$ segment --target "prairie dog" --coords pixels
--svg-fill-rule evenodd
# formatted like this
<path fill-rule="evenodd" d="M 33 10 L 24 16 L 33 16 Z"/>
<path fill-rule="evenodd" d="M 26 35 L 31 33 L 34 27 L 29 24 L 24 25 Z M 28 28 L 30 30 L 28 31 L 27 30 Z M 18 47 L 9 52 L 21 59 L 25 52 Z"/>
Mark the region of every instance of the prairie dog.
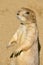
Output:
<path fill-rule="evenodd" d="M 22 50 L 21 54 L 20 52 L 19 55 L 16 57 L 17 59 L 18 64 L 16 65 L 38 65 L 38 31 L 36 19 L 36 15 L 35 15 L 34 11 L 30 10 L 32 9 L 25 8 L 21 8 L 17 13 L 17 17 L 20 21 L 20 25 L 17 31 L 13 36 L 11 40 L 8 45 L 8 47 L 12 46 L 13 42 L 16 44 L 20 45 L 19 46 L 15 51 L 15 53 L 13 52 L 15 54 L 16 54 Z"/>

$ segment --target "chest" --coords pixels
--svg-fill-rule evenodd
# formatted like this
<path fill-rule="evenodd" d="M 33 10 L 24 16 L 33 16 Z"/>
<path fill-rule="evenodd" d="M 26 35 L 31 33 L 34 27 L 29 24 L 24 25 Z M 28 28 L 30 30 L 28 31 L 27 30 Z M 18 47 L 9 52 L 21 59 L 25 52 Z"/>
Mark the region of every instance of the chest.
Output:
<path fill-rule="evenodd" d="M 17 41 L 19 44 L 23 44 L 22 43 L 25 39 L 27 33 L 27 29 L 26 26 L 22 25 L 23 26 L 20 26 L 19 32 L 17 34 Z"/>
<path fill-rule="evenodd" d="M 22 44 L 24 40 L 25 42 L 26 38 L 29 38 L 29 36 L 31 37 L 31 35 L 33 35 L 33 32 L 35 36 L 37 38 L 37 30 L 36 29 L 35 26 L 25 26 L 25 25 L 20 26 L 19 32 L 17 34 L 18 39 L 17 39 L 19 44 Z M 35 32 L 35 33 L 34 32 Z"/>

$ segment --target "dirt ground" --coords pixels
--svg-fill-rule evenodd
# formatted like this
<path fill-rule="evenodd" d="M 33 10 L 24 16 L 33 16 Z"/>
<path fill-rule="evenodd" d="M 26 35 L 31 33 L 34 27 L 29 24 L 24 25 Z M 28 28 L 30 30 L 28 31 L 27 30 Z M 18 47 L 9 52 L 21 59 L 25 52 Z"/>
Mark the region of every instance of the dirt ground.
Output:
<path fill-rule="evenodd" d="M 8 63 L 9 59 L 10 54 L 11 56 L 12 51 L 14 51 L 14 47 L 13 47 L 9 49 L 6 48 L 7 45 L 12 36 L 17 29 L 19 25 L 19 22 L 17 18 L 16 17 L 16 13 L 21 7 L 25 7 L 30 8 L 34 10 L 36 14 L 38 27 L 39 31 L 39 35 L 41 47 L 40 58 L 40 65 L 43 65 L 43 0 L 0 0 L 0 65 L 8 65 L 9 61 Z"/>

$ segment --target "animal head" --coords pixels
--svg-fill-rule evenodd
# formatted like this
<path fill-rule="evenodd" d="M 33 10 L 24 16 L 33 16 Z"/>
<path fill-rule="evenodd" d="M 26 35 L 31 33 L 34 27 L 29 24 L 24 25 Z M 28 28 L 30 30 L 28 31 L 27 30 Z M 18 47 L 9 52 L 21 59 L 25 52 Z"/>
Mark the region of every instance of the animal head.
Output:
<path fill-rule="evenodd" d="M 26 8 L 25 9 L 24 7 L 20 9 L 17 13 L 17 18 L 19 18 L 23 24 L 24 23 L 36 22 L 35 21 L 36 19 L 35 12 L 30 9 Z M 29 22 L 27 22 L 27 21 L 28 21 Z"/>

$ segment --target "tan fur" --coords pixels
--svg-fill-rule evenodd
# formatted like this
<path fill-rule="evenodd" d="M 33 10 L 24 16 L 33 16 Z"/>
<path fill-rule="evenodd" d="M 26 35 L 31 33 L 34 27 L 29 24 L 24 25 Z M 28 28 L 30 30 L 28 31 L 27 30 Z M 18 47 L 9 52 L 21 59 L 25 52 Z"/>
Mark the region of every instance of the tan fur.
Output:
<path fill-rule="evenodd" d="M 14 55 L 21 51 L 22 50 L 24 50 L 20 53 L 21 54 L 14 58 L 15 59 L 16 57 L 17 64 L 15 65 L 38 65 L 38 31 L 37 27 L 36 18 L 34 11 L 31 10 L 27 8 L 22 8 L 21 10 L 17 12 L 17 16 L 20 20 L 20 25 L 17 31 L 13 36 L 13 37 L 10 42 L 9 41 L 8 47 L 12 45 L 14 41 L 16 45 L 17 43 L 18 46 L 15 51 Z M 14 63 L 16 63 L 15 61 Z M 27 12 L 28 12 L 28 13 L 27 14 Z"/>

